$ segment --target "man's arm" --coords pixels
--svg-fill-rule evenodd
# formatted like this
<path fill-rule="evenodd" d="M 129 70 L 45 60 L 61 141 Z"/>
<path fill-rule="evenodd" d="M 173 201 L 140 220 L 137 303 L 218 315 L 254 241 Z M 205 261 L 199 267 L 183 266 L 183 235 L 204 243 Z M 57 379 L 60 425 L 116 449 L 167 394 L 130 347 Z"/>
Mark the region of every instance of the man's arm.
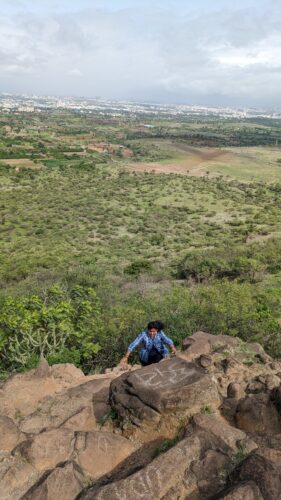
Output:
<path fill-rule="evenodd" d="M 141 332 L 136 338 L 129 346 L 127 351 L 125 355 L 121 360 L 120 363 L 127 363 L 130 355 L 137 346 L 139 345 L 143 338 L 144 332 Z"/>
<path fill-rule="evenodd" d="M 162 330 L 161 332 L 161 336 L 163 340 L 164 343 L 168 345 L 174 354 L 178 353 L 177 352 L 177 350 L 172 339 L 167 336 Z"/>

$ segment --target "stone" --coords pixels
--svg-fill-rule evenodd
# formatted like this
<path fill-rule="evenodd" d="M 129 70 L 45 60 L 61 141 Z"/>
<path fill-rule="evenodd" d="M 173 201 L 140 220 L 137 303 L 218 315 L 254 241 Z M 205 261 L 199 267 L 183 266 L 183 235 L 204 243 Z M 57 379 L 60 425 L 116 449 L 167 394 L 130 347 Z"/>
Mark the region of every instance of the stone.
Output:
<path fill-rule="evenodd" d="M 247 457 L 233 473 L 231 479 L 236 482 L 253 481 L 258 487 L 264 499 L 269 500 L 278 500 L 281 496 L 281 452 L 276 450 L 268 449 L 259 449 Z"/>
<path fill-rule="evenodd" d="M 199 359 L 199 363 L 202 368 L 207 368 L 212 365 L 212 357 L 207 355 L 201 355 Z"/>
<path fill-rule="evenodd" d="M 252 481 L 247 481 L 247 482 L 235 486 L 218 496 L 217 499 L 230 500 L 265 500 L 261 493 L 257 485 Z"/>
<path fill-rule="evenodd" d="M 40 473 L 27 462 L 19 457 L 10 456 L 0 461 L 0 490 L 1 500 L 16 500 L 21 499 L 23 494 L 38 480 Z"/>
<path fill-rule="evenodd" d="M 44 399 L 38 406 L 35 412 L 23 419 L 20 424 L 21 430 L 27 433 L 38 433 L 43 430 L 56 428 L 63 425 L 74 430 L 81 431 L 90 431 L 96 429 L 95 402 L 94 402 L 96 396 L 97 400 L 97 405 L 99 405 L 100 415 L 104 412 L 108 411 L 108 407 L 109 388 L 111 379 L 101 379 L 97 380 L 91 380 L 65 390 L 55 396 Z M 105 401 L 103 407 L 100 406 L 101 401 Z"/>
<path fill-rule="evenodd" d="M 221 365 L 226 376 L 231 377 L 229 376 L 233 377 L 237 375 L 235 374 L 239 374 L 245 370 L 245 369 L 244 365 L 232 357 L 228 357 L 230 358 L 226 358 L 221 361 Z"/>
<path fill-rule="evenodd" d="M 281 433 L 281 429 L 279 417 L 278 413 L 274 405 L 270 400 L 270 394 L 258 394 L 256 395 L 250 395 L 239 401 L 236 412 L 236 424 L 238 428 L 250 433 L 268 434 L 268 435 Z"/>
<path fill-rule="evenodd" d="M 266 374 L 265 381 L 266 388 L 269 392 L 270 391 L 280 386 L 280 381 L 279 377 L 273 374 L 268 374 L 267 376 Z"/>
<path fill-rule="evenodd" d="M 66 462 L 43 475 L 40 479 L 20 500 L 54 500 L 58 499 L 69 500 L 74 500 L 81 491 L 88 485 L 88 481 L 85 477 L 80 467 L 75 462 Z"/>
<path fill-rule="evenodd" d="M 219 409 L 222 416 L 226 419 L 229 424 L 235 427 L 236 423 L 235 418 L 238 404 L 238 400 L 234 398 L 225 398 L 222 403 L 222 404 Z"/>
<path fill-rule="evenodd" d="M 245 392 L 243 388 L 240 384 L 233 382 L 234 383 L 230 383 L 227 388 L 227 397 L 229 398 L 233 398 L 238 400 L 244 397 L 245 396 Z"/>
<path fill-rule="evenodd" d="M 173 491 L 173 498 L 178 498 L 178 493 L 181 492 L 180 498 L 189 498 L 189 494 L 197 491 L 196 476 L 188 471 L 193 461 L 199 460 L 201 447 L 199 437 L 195 437 L 187 438 L 169 450 L 152 461 L 149 465 L 125 479 L 119 481 L 102 487 L 97 491 L 91 488 L 85 493 L 81 495 L 81 499 L 88 500 L 121 500 L 153 500 L 163 498 L 168 498 L 169 492 Z"/>
<path fill-rule="evenodd" d="M 260 381 L 256 380 L 252 380 L 254 381 L 249 382 L 246 388 L 246 393 L 249 394 L 258 394 L 264 392 L 265 392 L 266 388 L 264 383 Z"/>
<path fill-rule="evenodd" d="M 257 446 L 254 441 L 250 440 L 244 432 L 228 424 L 220 417 L 198 413 L 192 417 L 190 423 L 186 429 L 186 435 L 193 435 L 194 433 L 201 438 L 202 449 L 208 450 L 206 449 L 214 448 L 230 456 L 235 454 L 242 446 L 246 453 L 249 453 L 258 447 Z"/>
<path fill-rule="evenodd" d="M 42 356 L 41 355 L 40 360 L 36 369 L 34 375 L 39 378 L 49 377 L 50 375 L 50 367 L 47 360 Z"/>
<path fill-rule="evenodd" d="M 8 417 L 4 416 L 0 416 L 0 452 L 9 452 L 13 450 L 17 444 L 25 439 L 25 434 L 21 433 L 19 429 L 12 419 Z"/>
<path fill-rule="evenodd" d="M 225 477 L 221 472 L 228 469 L 229 463 L 229 457 L 224 453 L 218 450 L 208 449 L 201 458 L 202 459 L 195 462 L 191 465 L 191 471 L 195 476 L 197 480 L 197 485 L 199 494 L 199 498 L 209 498 L 222 488 L 225 484 Z"/>
<path fill-rule="evenodd" d="M 53 376 L 55 380 L 59 380 L 60 382 L 65 384 L 68 386 L 73 384 L 78 381 L 81 381 L 83 384 L 83 379 L 87 379 L 81 369 L 77 368 L 75 365 L 68 363 L 63 363 L 61 364 L 56 364 L 51 367 L 50 370 L 51 375 Z"/>
<path fill-rule="evenodd" d="M 181 412 L 185 410 L 198 410 L 204 404 L 212 403 L 212 406 L 216 407 L 220 404 L 220 400 L 216 384 L 212 378 L 201 368 L 194 363 L 190 363 L 176 357 L 171 359 L 163 361 L 157 365 L 151 365 L 131 373 L 123 375 L 111 383 L 110 399 L 112 407 L 117 410 L 119 416 L 123 419 L 129 419 L 134 423 L 138 423 L 144 420 L 148 420 L 156 422 L 160 420 L 161 415 L 176 411 Z"/>
<path fill-rule="evenodd" d="M 29 438 L 17 446 L 14 451 L 15 456 L 19 456 L 39 471 L 44 471 L 56 467 L 61 462 L 67 461 L 71 456 L 74 449 L 75 441 L 74 433 L 70 430 L 63 428 L 59 429 L 56 429 L 44 432 Z"/>
<path fill-rule="evenodd" d="M 105 432 L 95 431 L 97 432 L 83 433 L 76 433 L 75 450 L 72 457 L 80 466 L 84 473 L 94 480 L 110 472 L 132 454 L 136 450 L 136 446 L 130 441 L 121 436 Z"/>
<path fill-rule="evenodd" d="M 19 420 L 23 417 L 28 415 L 37 409 L 38 403 L 44 399 L 44 397 L 54 394 L 58 388 L 54 379 L 52 376 L 42 377 L 37 377 L 35 370 L 32 371 L 11 376 L 2 386 L 0 390 L 0 403 L 1 413 L 14 419 Z"/>
<path fill-rule="evenodd" d="M 202 331 L 198 331 L 183 341 L 183 346 L 184 356 L 186 360 L 191 361 L 200 356 L 201 355 L 206 355 L 218 349 L 222 351 L 235 348 L 238 344 L 238 339 L 224 335 L 213 335 Z"/>

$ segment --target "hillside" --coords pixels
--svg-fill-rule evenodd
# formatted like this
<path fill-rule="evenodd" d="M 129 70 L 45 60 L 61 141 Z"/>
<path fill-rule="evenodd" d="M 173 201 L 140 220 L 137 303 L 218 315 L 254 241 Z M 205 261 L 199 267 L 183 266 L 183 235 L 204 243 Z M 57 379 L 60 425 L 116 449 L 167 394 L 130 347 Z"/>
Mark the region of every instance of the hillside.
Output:
<path fill-rule="evenodd" d="M 0 371 L 3 379 L 11 372 L 34 367 L 43 353 L 51 363 L 72 361 L 89 374 L 117 364 L 131 338 L 153 317 L 161 318 L 177 344 L 200 328 L 215 334 L 223 333 L 261 342 L 272 355 L 280 355 L 280 282 L 281 278 L 280 243 L 281 208 L 280 203 L 280 124 L 278 120 L 181 116 L 147 116 L 128 114 L 117 117 L 109 112 L 105 115 L 50 110 L 45 112 L 2 114 L 0 118 L 0 184 L 1 194 L 0 215 L 1 253 L 0 282 L 1 354 Z M 51 340 L 54 328 L 59 342 Z M 85 299 L 88 308 L 80 306 Z"/>

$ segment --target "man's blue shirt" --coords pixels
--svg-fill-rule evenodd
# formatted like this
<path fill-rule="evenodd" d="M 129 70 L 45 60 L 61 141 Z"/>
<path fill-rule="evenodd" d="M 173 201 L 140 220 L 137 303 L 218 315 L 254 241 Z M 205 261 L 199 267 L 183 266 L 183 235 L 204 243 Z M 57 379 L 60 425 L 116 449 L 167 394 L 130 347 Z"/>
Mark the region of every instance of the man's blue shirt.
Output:
<path fill-rule="evenodd" d="M 130 344 L 128 348 L 128 352 L 132 352 L 138 345 L 142 344 L 142 348 L 140 352 L 140 360 L 145 363 L 147 363 L 150 351 L 154 348 L 164 357 L 166 357 L 169 355 L 169 351 L 166 345 L 170 346 L 173 345 L 173 341 L 162 331 L 157 332 L 156 336 L 153 338 L 149 335 L 147 331 L 145 330 L 138 335 L 134 341 Z"/>

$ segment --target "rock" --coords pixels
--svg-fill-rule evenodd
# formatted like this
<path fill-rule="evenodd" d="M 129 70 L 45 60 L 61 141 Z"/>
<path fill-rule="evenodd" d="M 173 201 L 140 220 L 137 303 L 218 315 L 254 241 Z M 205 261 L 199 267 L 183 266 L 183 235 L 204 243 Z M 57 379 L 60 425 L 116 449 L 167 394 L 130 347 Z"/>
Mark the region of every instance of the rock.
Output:
<path fill-rule="evenodd" d="M 181 492 L 180 498 L 184 498 L 196 491 L 197 491 L 196 478 L 194 474 L 189 474 L 190 465 L 194 461 L 199 460 L 201 447 L 199 438 L 197 436 L 185 439 L 168 451 L 155 459 L 146 467 L 125 479 L 100 488 L 98 491 L 91 489 L 86 493 L 81 495 L 81 499 L 86 500 L 121 500 L 138 500 L 142 499 L 149 500 L 168 498 L 169 492 L 173 491 L 173 498 L 178 498 L 177 493 Z"/>
<path fill-rule="evenodd" d="M 269 449 L 265 449 L 261 450 L 258 450 L 248 456 L 234 472 L 232 478 L 235 482 L 254 481 L 258 487 L 264 499 L 269 500 L 278 500 L 281 496 L 281 452 Z"/>
<path fill-rule="evenodd" d="M 200 356 L 208 354 L 213 351 L 218 349 L 222 351 L 228 349 L 235 348 L 238 344 L 238 339 L 231 337 L 223 335 L 212 335 L 205 332 L 199 331 L 191 336 L 186 338 L 183 343 L 184 356 L 186 360 L 191 361 Z"/>
<path fill-rule="evenodd" d="M 265 500 L 261 493 L 257 485 L 252 481 L 248 481 L 244 483 L 235 486 L 226 492 L 221 494 L 220 496 L 216 497 L 217 499 L 230 500 Z"/>
<path fill-rule="evenodd" d="M 269 392 L 270 391 L 280 386 L 280 380 L 278 376 L 272 374 L 268 374 L 267 376 L 266 374 L 265 381 L 266 388 Z"/>
<path fill-rule="evenodd" d="M 221 414 L 227 421 L 230 425 L 235 426 L 236 424 L 236 420 L 235 420 L 238 403 L 238 400 L 234 398 L 225 398 L 222 404 L 219 409 L 220 409 Z"/>
<path fill-rule="evenodd" d="M 250 395 L 240 401 L 237 407 L 236 416 L 236 421 L 237 427 L 247 432 L 252 433 L 268 434 L 268 435 L 281 433 L 281 428 L 278 413 L 274 405 L 270 400 L 270 396 L 267 394 L 258 394 L 256 395 Z"/>
<path fill-rule="evenodd" d="M 221 361 L 221 365 L 226 376 L 230 377 L 231 376 L 233 377 L 237 375 L 235 374 L 239 374 L 245 370 L 245 369 L 244 365 L 232 357 L 228 357 L 230 358 L 226 358 Z"/>
<path fill-rule="evenodd" d="M 41 401 L 47 396 L 54 394 L 58 387 L 53 377 L 51 376 L 37 378 L 35 370 L 21 374 L 12 375 L 2 386 L 0 390 L 0 403 L 1 413 L 14 419 L 19 420 L 23 417 L 33 412 L 37 407 L 39 402 Z"/>
<path fill-rule="evenodd" d="M 205 368 L 209 367 L 212 363 L 212 357 L 207 355 L 201 355 L 199 359 L 199 364 L 204 368 Z"/>
<path fill-rule="evenodd" d="M 191 465 L 191 472 L 195 475 L 197 482 L 198 491 L 200 496 L 196 498 L 209 498 L 213 495 L 224 486 L 225 482 L 225 478 L 222 474 L 222 471 L 227 470 L 229 463 L 229 458 L 222 452 L 218 450 L 214 450 L 210 449 L 205 452 L 202 458 Z"/>
<path fill-rule="evenodd" d="M 0 486 L 1 500 L 19 500 L 25 492 L 38 480 L 40 473 L 27 462 L 19 457 L 13 457 L 11 456 L 0 461 Z"/>
<path fill-rule="evenodd" d="M 28 439 L 17 446 L 14 451 L 14 456 L 19 456 L 27 461 L 33 467 L 39 471 L 44 471 L 56 467 L 61 462 L 67 461 L 71 456 L 74 450 L 75 442 L 75 437 L 72 431 L 64 428 L 43 432 Z"/>
<path fill-rule="evenodd" d="M 87 379 L 81 369 L 78 368 L 74 365 L 69 363 L 65 363 L 63 364 L 56 364 L 51 367 L 50 370 L 51 375 L 53 376 L 55 380 L 59 381 L 63 384 L 65 384 L 68 386 L 73 384 L 77 381 L 81 381 L 83 384 L 83 379 Z"/>
<path fill-rule="evenodd" d="M 99 407 L 99 415 L 108 410 L 109 385 L 112 379 L 102 379 L 98 380 L 92 380 L 66 390 L 53 397 L 46 398 L 38 407 L 34 413 L 28 416 L 21 421 L 20 426 L 21 430 L 27 433 L 38 433 L 43 430 L 56 428 L 63 425 L 74 430 L 81 431 L 90 431 L 96 429 L 95 405 L 94 401 L 96 396 Z M 105 403 L 101 409 L 102 400 Z"/>
<path fill-rule="evenodd" d="M 21 441 L 25 440 L 25 435 L 22 433 L 20 431 L 16 424 L 15 424 L 11 418 L 4 416 L 0 416 L 0 452 L 8 452 L 12 451 L 15 446 Z"/>
<path fill-rule="evenodd" d="M 199 413 L 193 416 L 186 430 L 186 435 L 192 435 L 194 433 L 200 437 L 202 448 L 206 450 L 210 448 L 214 448 L 230 456 L 234 453 L 236 453 L 242 446 L 246 453 L 249 453 L 258 447 L 252 440 L 250 440 L 244 432 L 229 425 L 220 418 L 212 415 L 208 415 Z"/>
<path fill-rule="evenodd" d="M 98 432 L 84 433 L 77 433 L 76 436 L 75 450 L 73 457 L 80 466 L 85 474 L 91 477 L 93 481 L 104 475 L 110 472 L 118 465 L 122 462 L 136 450 L 136 448 L 134 444 L 121 436 L 109 433 L 96 431 Z"/>
<path fill-rule="evenodd" d="M 42 356 L 41 355 L 39 363 L 35 371 L 34 375 L 39 378 L 49 377 L 50 375 L 50 367 L 46 359 Z"/>
<path fill-rule="evenodd" d="M 161 415 L 177 411 L 200 409 L 203 404 L 211 403 L 215 408 L 220 404 L 220 400 L 215 382 L 212 379 L 204 370 L 193 363 L 189 363 L 176 357 L 172 359 L 163 361 L 157 365 L 151 365 L 131 373 L 123 375 L 111 383 L 111 389 L 110 398 L 113 409 L 116 409 L 120 417 L 124 419 L 129 419 L 134 423 L 138 423 L 146 419 L 157 423 L 160 419 Z"/>
<path fill-rule="evenodd" d="M 40 479 L 20 500 L 54 500 L 62 498 L 64 500 L 74 500 L 77 496 L 88 484 L 88 482 L 85 478 L 80 467 L 75 462 L 67 462 L 59 466 L 43 475 Z"/>
<path fill-rule="evenodd" d="M 258 394 L 264 392 L 265 392 L 266 389 L 265 384 L 260 381 L 256 380 L 249 382 L 246 388 L 246 393 L 249 394 Z"/>
<path fill-rule="evenodd" d="M 242 384 L 234 383 L 236 382 L 228 384 L 227 393 L 228 398 L 240 399 L 244 397 L 245 396 L 245 392 L 241 385 Z"/>

